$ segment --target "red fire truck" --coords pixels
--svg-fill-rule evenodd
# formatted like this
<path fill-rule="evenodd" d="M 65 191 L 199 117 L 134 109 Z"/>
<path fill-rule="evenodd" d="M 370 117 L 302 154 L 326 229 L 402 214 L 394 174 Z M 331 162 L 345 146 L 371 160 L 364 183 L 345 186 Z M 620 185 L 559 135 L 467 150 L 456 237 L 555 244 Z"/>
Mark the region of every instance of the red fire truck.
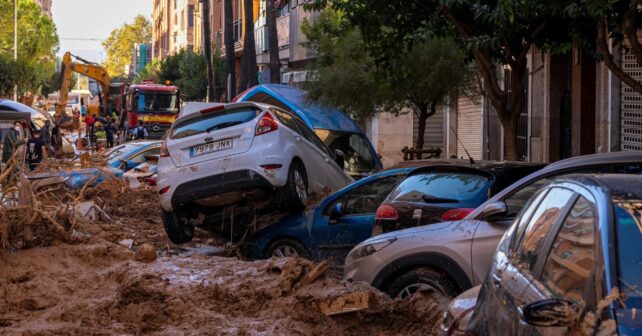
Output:
<path fill-rule="evenodd" d="M 125 130 L 130 130 L 136 127 L 139 120 L 142 120 L 149 132 L 149 139 L 160 139 L 170 127 L 179 114 L 180 108 L 179 90 L 176 86 L 156 84 L 151 82 L 144 82 L 140 84 L 134 84 L 122 87 L 122 92 L 118 106 L 121 108 L 120 115 L 121 117 L 120 124 Z"/>

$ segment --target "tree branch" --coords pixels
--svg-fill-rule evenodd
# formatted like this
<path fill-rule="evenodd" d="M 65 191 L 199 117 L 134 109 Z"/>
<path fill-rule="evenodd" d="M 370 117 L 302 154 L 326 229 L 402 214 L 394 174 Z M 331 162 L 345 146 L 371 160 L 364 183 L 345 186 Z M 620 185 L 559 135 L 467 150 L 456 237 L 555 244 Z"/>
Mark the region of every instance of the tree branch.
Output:
<path fill-rule="evenodd" d="M 637 35 L 637 30 L 635 24 L 635 18 L 637 13 L 639 0 L 630 0 L 630 6 L 623 18 L 623 32 L 630 44 L 632 53 L 635 55 L 637 64 L 642 67 L 642 46 L 639 41 Z"/>
<path fill-rule="evenodd" d="M 597 36 L 596 41 L 597 51 L 604 57 L 604 61 L 606 66 L 614 75 L 628 86 L 637 92 L 642 94 L 642 84 L 641 84 L 623 71 L 623 69 L 614 62 L 613 56 L 609 50 L 608 45 L 608 39 L 607 28 L 606 23 L 603 21 L 598 23 L 597 32 Z"/>

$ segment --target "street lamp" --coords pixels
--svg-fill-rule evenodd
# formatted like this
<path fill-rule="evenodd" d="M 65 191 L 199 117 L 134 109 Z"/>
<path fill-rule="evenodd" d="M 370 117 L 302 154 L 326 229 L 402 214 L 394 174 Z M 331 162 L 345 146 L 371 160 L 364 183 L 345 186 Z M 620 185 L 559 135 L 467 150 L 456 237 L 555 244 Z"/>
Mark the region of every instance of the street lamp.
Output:
<path fill-rule="evenodd" d="M 18 0 L 14 0 L 14 61 L 17 61 L 17 26 L 18 28 L 17 22 L 18 4 Z M 14 101 L 18 101 L 17 94 L 17 89 L 18 91 L 17 84 L 14 87 Z"/>

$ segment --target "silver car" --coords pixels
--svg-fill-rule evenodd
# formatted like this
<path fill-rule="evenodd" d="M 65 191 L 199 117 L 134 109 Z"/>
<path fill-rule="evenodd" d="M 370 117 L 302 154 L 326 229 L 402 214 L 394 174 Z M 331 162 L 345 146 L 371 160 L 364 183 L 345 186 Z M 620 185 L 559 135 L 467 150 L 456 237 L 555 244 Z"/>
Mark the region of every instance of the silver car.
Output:
<path fill-rule="evenodd" d="M 373 237 L 357 245 L 347 256 L 343 276 L 349 281 L 364 281 L 394 297 L 405 297 L 420 288 L 434 291 L 451 298 L 468 289 L 481 283 L 487 272 L 500 239 L 517 214 L 536 191 L 558 176 L 571 173 L 642 173 L 642 152 L 619 152 L 582 156 L 559 161 L 521 179 L 500 192 L 469 214 L 464 220 L 438 223 L 389 233 Z"/>

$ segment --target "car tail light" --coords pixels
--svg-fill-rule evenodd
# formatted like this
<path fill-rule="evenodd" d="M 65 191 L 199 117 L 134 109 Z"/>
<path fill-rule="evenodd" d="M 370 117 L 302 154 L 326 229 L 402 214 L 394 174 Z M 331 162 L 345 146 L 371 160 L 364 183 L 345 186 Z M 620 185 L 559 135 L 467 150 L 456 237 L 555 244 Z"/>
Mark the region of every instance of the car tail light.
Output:
<path fill-rule="evenodd" d="M 154 177 L 148 177 L 144 178 L 144 182 L 145 182 L 151 186 L 156 186 L 157 184 L 157 179 L 154 175 Z"/>
<path fill-rule="evenodd" d="M 163 141 L 161 145 L 160 152 L 160 157 L 169 157 L 170 155 L 169 151 L 166 144 L 166 141 Z"/>
<path fill-rule="evenodd" d="M 255 134 L 256 136 L 268 133 L 274 131 L 278 129 L 278 125 L 274 119 L 274 117 L 268 112 L 266 112 L 263 117 L 262 117 L 258 123 Z"/>
<path fill-rule="evenodd" d="M 452 209 L 447 211 L 441 215 L 440 219 L 443 221 L 448 221 L 459 220 L 463 219 L 475 209 L 471 208 L 458 208 L 456 209 Z"/>
<path fill-rule="evenodd" d="M 399 217 L 397 209 L 392 206 L 385 204 L 379 207 L 376 213 L 376 219 L 379 220 L 398 220 Z"/>
<path fill-rule="evenodd" d="M 160 195 L 164 194 L 168 192 L 170 188 L 170 186 L 167 186 L 163 188 L 158 191 L 159 195 Z"/>
<path fill-rule="evenodd" d="M 282 166 L 282 164 L 267 164 L 265 165 L 261 165 L 261 167 L 267 170 L 280 169 Z"/>

